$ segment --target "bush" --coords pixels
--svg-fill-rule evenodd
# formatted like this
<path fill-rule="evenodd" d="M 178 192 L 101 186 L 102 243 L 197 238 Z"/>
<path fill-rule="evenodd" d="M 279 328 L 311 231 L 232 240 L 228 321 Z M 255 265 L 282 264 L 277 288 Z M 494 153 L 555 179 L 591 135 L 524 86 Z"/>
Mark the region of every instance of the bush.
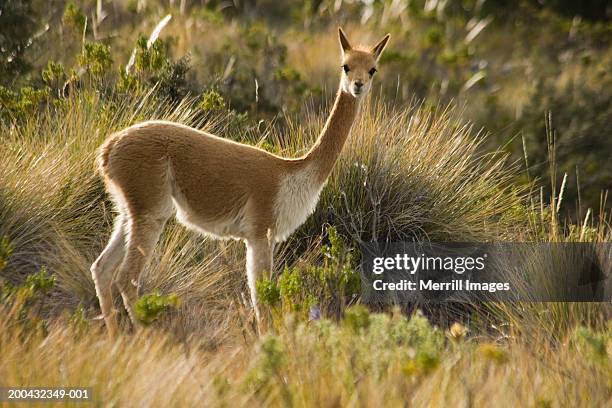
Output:
<path fill-rule="evenodd" d="M 0 112 L 0 118 L 11 121 L 21 121 L 30 115 L 36 113 L 43 104 L 49 97 L 49 88 L 37 89 L 27 86 L 20 89 L 18 93 L 10 90 L 0 85 L 0 107 L 4 108 Z"/>
<path fill-rule="evenodd" d="M 348 248 L 334 228 L 330 226 L 327 230 L 329 245 L 322 245 L 320 250 L 322 261 L 320 265 L 298 265 L 291 267 L 286 266 L 276 283 L 273 279 L 265 278 L 258 282 L 257 288 L 261 301 L 272 308 L 275 315 L 279 316 L 286 313 L 297 312 L 304 318 L 308 318 L 312 307 L 318 307 L 317 315 L 332 316 L 338 319 L 345 307 L 355 301 L 359 293 L 361 281 L 354 262 L 352 249 Z"/>
<path fill-rule="evenodd" d="M 603 368 L 610 369 L 610 355 L 612 343 L 612 325 L 608 322 L 608 327 L 602 331 L 596 331 L 588 327 L 580 326 L 576 328 L 570 339 L 572 346 L 576 348 L 590 363 L 598 365 Z"/>
<path fill-rule="evenodd" d="M 20 341 L 25 343 L 36 338 L 45 337 L 48 332 L 47 310 L 45 310 L 45 303 L 55 284 L 55 277 L 48 274 L 47 270 L 43 267 L 37 273 L 31 274 L 26 277 L 25 282 L 19 285 L 14 285 L 9 282 L 0 280 L 0 326 L 7 325 L 13 329 L 18 333 Z M 0 273 L 2 269 L 0 266 Z"/>
<path fill-rule="evenodd" d="M 371 241 L 429 240 L 443 242 L 461 241 L 465 242 L 514 239 L 526 228 L 526 193 L 528 186 L 513 184 L 514 170 L 507 162 L 507 156 L 501 152 L 485 154 L 480 151 L 486 136 L 473 130 L 471 125 L 462 121 L 452 106 L 434 108 L 423 105 L 411 105 L 402 110 L 391 109 L 375 98 L 362 104 L 360 115 L 336 167 L 323 191 L 316 212 L 294 236 L 296 240 L 311 236 L 323 225 L 333 224 L 341 236 L 350 237 L 353 245 Z M 318 116 L 305 121 L 308 127 L 299 129 L 294 123 L 287 139 L 296 140 L 303 146 L 309 143 L 322 126 L 322 117 Z M 298 245 L 292 239 L 291 246 Z"/>
<path fill-rule="evenodd" d="M 111 66 L 113 61 L 111 56 L 110 47 L 104 44 L 88 42 L 84 44 L 82 53 L 79 57 L 79 64 L 90 72 L 94 79 L 101 79 Z"/>
<path fill-rule="evenodd" d="M 66 26 L 71 28 L 75 30 L 77 35 L 82 35 L 86 22 L 86 17 L 83 13 L 81 9 L 73 2 L 67 2 L 62 18 L 62 23 Z"/>
<path fill-rule="evenodd" d="M 152 87 L 157 87 L 157 95 L 163 98 L 169 98 L 172 102 L 176 102 L 185 97 L 189 92 L 186 76 L 190 68 L 189 56 L 185 56 L 173 61 L 169 55 L 169 42 L 157 39 L 149 44 L 146 37 L 139 35 L 130 61 L 124 70 L 120 70 L 120 89 L 129 90 L 138 87 L 145 89 Z"/>
<path fill-rule="evenodd" d="M 159 318 L 161 314 L 172 308 L 176 308 L 179 303 L 178 297 L 174 294 L 166 295 L 161 295 L 157 290 L 155 292 L 141 296 L 134 304 L 134 311 L 139 321 L 145 325 L 149 325 Z"/>

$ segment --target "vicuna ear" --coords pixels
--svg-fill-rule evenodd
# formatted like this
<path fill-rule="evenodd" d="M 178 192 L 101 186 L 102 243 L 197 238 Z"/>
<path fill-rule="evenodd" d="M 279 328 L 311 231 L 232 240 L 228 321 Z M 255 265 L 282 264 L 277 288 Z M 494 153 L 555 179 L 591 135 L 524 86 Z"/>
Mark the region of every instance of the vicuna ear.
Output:
<path fill-rule="evenodd" d="M 346 36 L 346 35 L 340 27 L 339 26 L 338 31 L 340 44 L 343 52 L 349 51 L 352 48 Z"/>
<path fill-rule="evenodd" d="M 391 34 L 387 34 L 381 41 L 371 48 L 371 52 L 374 56 L 377 61 L 380 57 L 387 44 Z"/>

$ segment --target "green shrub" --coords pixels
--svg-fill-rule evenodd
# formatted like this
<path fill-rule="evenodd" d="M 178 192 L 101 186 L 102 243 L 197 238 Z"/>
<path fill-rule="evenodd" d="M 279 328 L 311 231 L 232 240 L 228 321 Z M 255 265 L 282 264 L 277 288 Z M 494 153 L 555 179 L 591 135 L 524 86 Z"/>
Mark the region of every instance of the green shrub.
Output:
<path fill-rule="evenodd" d="M 78 304 L 80 305 L 70 314 L 68 321 L 69 326 L 73 329 L 77 336 L 81 336 L 85 335 L 90 327 L 90 323 L 87 318 L 85 309 L 82 304 Z"/>
<path fill-rule="evenodd" d="M 271 307 L 274 307 L 278 305 L 280 301 L 280 291 L 276 283 L 270 279 L 264 277 L 257 282 L 256 287 L 257 294 L 259 299 L 262 303 Z"/>
<path fill-rule="evenodd" d="M 403 373 L 408 376 L 423 375 L 427 375 L 437 368 L 440 362 L 438 354 L 432 354 L 428 352 L 424 351 L 418 351 L 414 358 L 410 359 L 403 365 L 402 370 Z"/>
<path fill-rule="evenodd" d="M 71 1 L 66 4 L 62 18 L 62 23 L 66 26 L 70 27 L 76 30 L 78 34 L 82 33 L 85 27 L 86 21 L 86 17 L 78 6 L 73 2 Z"/>
<path fill-rule="evenodd" d="M 263 279 L 258 284 L 258 292 L 263 303 L 269 306 L 278 308 L 277 312 L 281 314 L 285 312 L 298 312 L 303 318 L 307 318 L 311 307 L 318 306 L 324 314 L 339 317 L 346 306 L 355 301 L 360 289 L 361 279 L 355 268 L 355 262 L 353 258 L 353 250 L 349 248 L 333 227 L 329 227 L 326 232 L 330 245 L 322 245 L 320 251 L 322 262 L 318 265 L 297 265 L 291 268 L 286 266 L 277 283 L 269 279 Z"/>
<path fill-rule="evenodd" d="M 482 343 L 478 348 L 479 353 L 486 359 L 494 363 L 499 365 L 507 363 L 509 359 L 508 351 L 498 345 L 491 343 Z"/>
<path fill-rule="evenodd" d="M 146 37 L 140 34 L 136 42 L 135 55 L 135 63 L 134 67 L 137 73 L 141 74 L 149 72 L 150 73 L 158 73 L 168 61 L 165 45 L 161 40 L 157 39 L 149 45 Z"/>
<path fill-rule="evenodd" d="M 4 87 L 0 86 L 0 107 L 4 108 L 0 112 L 0 118 L 18 120 L 22 120 L 35 113 L 49 98 L 49 88 L 37 89 L 28 86 L 22 87 L 18 93 Z"/>
<path fill-rule="evenodd" d="M 45 295 L 51 291 L 55 284 L 55 277 L 48 274 L 47 270 L 43 267 L 38 273 L 27 275 L 25 282 L 25 287 L 34 295 Z"/>
<path fill-rule="evenodd" d="M 18 329 L 19 337 L 21 341 L 26 342 L 40 336 L 45 337 L 48 332 L 48 322 L 46 318 L 47 311 L 45 310 L 46 302 L 50 293 L 54 288 L 55 284 L 55 276 L 48 274 L 47 270 L 43 267 L 37 272 L 26 276 L 25 281 L 20 285 L 12 285 L 8 282 L 4 282 L 0 279 L 0 312 L 3 318 L 3 323 L 8 323 L 13 327 Z"/>
<path fill-rule="evenodd" d="M 611 350 L 612 342 L 612 334 L 609 327 L 606 331 L 596 331 L 590 328 L 582 326 L 578 326 L 575 330 L 570 339 L 572 345 L 584 356 L 591 362 L 610 366 L 610 358 L 609 354 Z"/>
<path fill-rule="evenodd" d="M 187 84 L 186 75 L 190 68 L 189 57 L 185 56 L 176 60 L 171 59 L 169 53 L 169 42 L 157 39 L 150 44 L 145 36 L 139 34 L 133 53 L 133 66 L 131 62 L 119 73 L 119 84 L 122 91 L 132 91 L 140 87 L 146 89 L 153 86 L 157 88 L 156 94 L 160 97 L 177 101 L 186 96 L 190 90 Z"/>
<path fill-rule="evenodd" d="M 83 49 L 78 59 L 80 65 L 89 71 L 95 79 L 101 79 L 108 71 L 111 66 L 113 61 L 110 50 L 110 46 L 100 43 L 87 42 L 83 45 Z"/>
<path fill-rule="evenodd" d="M 350 307 L 345 310 L 343 323 L 355 333 L 358 333 L 364 330 L 367 330 L 370 325 L 370 317 L 369 310 L 364 306 L 360 305 L 356 305 Z"/>
<path fill-rule="evenodd" d="M 50 60 L 47 64 L 47 66 L 42 72 L 42 78 L 45 83 L 50 87 L 54 89 L 59 89 L 66 77 L 65 69 L 62 63 L 57 63 Z"/>
<path fill-rule="evenodd" d="M 157 290 L 155 292 L 141 296 L 136 302 L 134 306 L 134 311 L 139 321 L 145 325 L 149 325 L 159 318 L 161 314 L 172 308 L 176 308 L 179 304 L 179 300 L 177 294 L 161 295 Z"/>
<path fill-rule="evenodd" d="M 204 111 L 217 111 L 221 109 L 225 108 L 226 104 L 222 96 L 216 91 L 211 89 L 206 92 L 202 94 L 198 107 Z"/>
<path fill-rule="evenodd" d="M 245 376 L 245 384 L 256 391 L 264 391 L 264 387 L 271 385 L 278 377 L 282 368 L 286 361 L 286 353 L 284 344 L 280 338 L 271 334 L 269 334 L 261 339 L 256 349 L 256 354 L 252 361 L 252 365 Z"/>

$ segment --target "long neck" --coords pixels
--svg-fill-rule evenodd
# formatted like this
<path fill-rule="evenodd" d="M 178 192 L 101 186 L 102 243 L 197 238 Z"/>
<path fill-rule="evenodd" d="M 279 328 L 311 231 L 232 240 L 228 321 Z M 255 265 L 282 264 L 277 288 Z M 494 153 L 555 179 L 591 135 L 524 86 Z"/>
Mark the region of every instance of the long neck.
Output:
<path fill-rule="evenodd" d="M 341 152 L 349 133 L 358 109 L 358 101 L 355 97 L 339 88 L 332 110 L 322 131 L 317 140 L 305 157 L 305 161 L 312 163 L 315 167 L 319 181 L 324 182 L 332 171 L 333 167 Z"/>

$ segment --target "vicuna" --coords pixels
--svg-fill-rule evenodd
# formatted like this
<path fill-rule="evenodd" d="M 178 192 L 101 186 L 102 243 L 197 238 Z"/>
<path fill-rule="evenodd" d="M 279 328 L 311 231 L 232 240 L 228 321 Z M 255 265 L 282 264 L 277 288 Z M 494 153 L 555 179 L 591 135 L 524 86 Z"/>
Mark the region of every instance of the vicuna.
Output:
<path fill-rule="evenodd" d="M 149 121 L 131 126 L 113 135 L 101 146 L 97 159 L 98 168 L 118 211 L 109 243 L 90 268 L 105 323 L 112 337 L 118 329 L 112 296 L 112 284 L 116 285 L 134 327 L 138 327 L 138 320 L 134 313 L 134 303 L 137 299 L 140 275 L 151 255 L 167 220 L 175 213 L 179 221 L 188 227 L 216 238 L 232 238 L 245 241 L 247 249 L 246 272 L 251 299 L 258 323 L 260 318 L 255 284 L 264 270 L 272 271 L 274 244 L 283 241 L 305 221 L 315 208 L 322 190 L 344 145 L 356 116 L 361 98 L 369 91 L 379 58 L 389 40 L 389 34 L 372 48 L 352 47 L 343 31 L 339 28 L 339 38 L 342 51 L 341 76 L 340 84 L 332 111 L 318 139 L 305 156 L 298 158 L 283 158 L 255 147 L 234 142 L 176 123 L 161 121 Z"/>

